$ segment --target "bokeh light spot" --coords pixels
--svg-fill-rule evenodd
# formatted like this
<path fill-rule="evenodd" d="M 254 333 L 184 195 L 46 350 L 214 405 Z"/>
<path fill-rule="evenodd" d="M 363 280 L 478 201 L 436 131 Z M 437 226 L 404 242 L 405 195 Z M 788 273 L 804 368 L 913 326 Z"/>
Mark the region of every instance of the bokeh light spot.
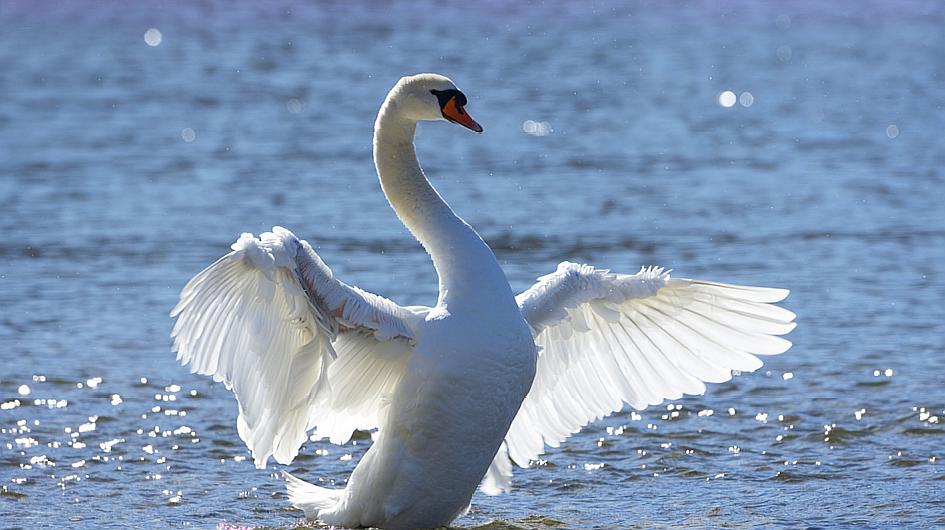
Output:
<path fill-rule="evenodd" d="M 162 33 L 158 29 L 154 28 L 149 28 L 144 34 L 144 40 L 147 45 L 153 47 L 160 45 L 163 39 Z"/>
<path fill-rule="evenodd" d="M 739 97 L 739 103 L 744 107 L 751 107 L 754 102 L 754 98 L 752 93 L 746 91 L 742 93 Z"/>
<path fill-rule="evenodd" d="M 184 141 L 189 143 L 194 141 L 196 137 L 196 132 L 191 128 L 184 128 L 181 132 L 181 137 Z"/>
<path fill-rule="evenodd" d="M 734 92 L 727 90 L 719 94 L 718 99 L 718 104 L 726 108 L 729 108 L 735 105 L 737 98 Z"/>
<path fill-rule="evenodd" d="M 886 129 L 886 136 L 891 139 L 896 138 L 899 134 L 899 130 L 896 124 L 889 124 Z"/>
<path fill-rule="evenodd" d="M 549 122 L 545 121 L 540 121 L 526 120 L 523 124 L 522 128 L 524 133 L 534 136 L 546 136 L 550 134 L 554 131 Z"/>

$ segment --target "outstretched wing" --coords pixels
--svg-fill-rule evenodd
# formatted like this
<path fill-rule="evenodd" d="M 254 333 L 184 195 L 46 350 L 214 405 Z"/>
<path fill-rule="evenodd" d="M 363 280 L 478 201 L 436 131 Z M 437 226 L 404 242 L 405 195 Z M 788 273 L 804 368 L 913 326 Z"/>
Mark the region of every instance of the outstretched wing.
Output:
<path fill-rule="evenodd" d="M 724 382 L 731 378 L 732 370 L 753 371 L 763 364 L 755 355 L 774 355 L 786 351 L 792 343 L 779 337 L 795 328 L 793 312 L 770 304 L 785 299 L 788 290 L 742 286 L 673 278 L 661 268 L 642 269 L 635 275 L 614 274 L 589 266 L 563 262 L 554 273 L 541 278 L 533 287 L 516 297 L 523 315 L 533 328 L 537 343 L 542 347 L 534 383 L 506 437 L 509 457 L 523 468 L 544 451 L 545 444 L 554 447 L 588 423 L 619 410 L 626 404 L 638 409 L 687 394 L 703 394 L 706 382 Z"/>
<path fill-rule="evenodd" d="M 417 313 L 337 280 L 309 244 L 282 227 L 277 227 L 257 238 L 245 233 L 232 246 L 232 251 L 198 274 L 185 287 L 171 316 L 178 317 L 172 333 L 177 359 L 197 373 L 212 376 L 234 392 L 239 403 L 238 431 L 261 469 L 272 455 L 281 464 L 292 462 L 310 429 L 318 427 L 317 435 L 343 444 L 355 429 L 378 427 L 387 394 L 392 391 L 403 372 L 411 351 L 412 325 Z"/>

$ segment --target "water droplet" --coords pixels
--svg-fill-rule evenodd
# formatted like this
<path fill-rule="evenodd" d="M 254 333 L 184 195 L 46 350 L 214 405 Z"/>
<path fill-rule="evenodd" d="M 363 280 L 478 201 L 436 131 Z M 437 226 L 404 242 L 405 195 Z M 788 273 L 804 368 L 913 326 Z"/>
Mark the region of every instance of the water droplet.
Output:
<path fill-rule="evenodd" d="M 195 133 L 194 129 L 187 127 L 189 128 L 184 128 L 181 132 L 181 137 L 185 142 L 189 143 L 194 141 L 196 137 L 196 133 Z"/>
<path fill-rule="evenodd" d="M 735 105 L 737 98 L 734 92 L 727 90 L 718 95 L 718 104 L 726 108 L 729 108 Z"/>
<path fill-rule="evenodd" d="M 752 93 L 746 91 L 742 93 L 739 97 L 739 103 L 744 107 L 751 107 L 754 102 L 754 98 Z"/>
<path fill-rule="evenodd" d="M 899 130 L 896 124 L 890 124 L 886 129 L 886 136 L 891 139 L 896 138 L 899 134 Z"/>

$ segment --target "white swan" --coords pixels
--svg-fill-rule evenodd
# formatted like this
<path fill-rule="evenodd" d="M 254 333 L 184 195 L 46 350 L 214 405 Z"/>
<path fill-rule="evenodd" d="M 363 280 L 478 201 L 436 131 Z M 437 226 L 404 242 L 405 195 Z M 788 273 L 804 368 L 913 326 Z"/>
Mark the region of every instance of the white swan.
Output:
<path fill-rule="evenodd" d="M 413 141 L 417 120 L 447 120 L 481 133 L 481 127 L 463 110 L 467 99 L 448 78 L 430 73 L 402 78 L 389 93 L 375 122 L 374 157 L 382 188 L 398 216 L 430 254 L 439 277 L 439 298 L 435 307 L 405 307 L 337 280 L 309 244 L 279 226 L 257 238 L 244 233 L 227 254 L 188 282 L 175 309 L 174 348 L 180 361 L 232 388 L 239 402 L 238 431 L 261 469 L 272 455 L 281 464 L 290 464 L 310 431 L 337 444 L 347 442 L 355 429 L 377 429 L 375 439 L 343 489 L 324 489 L 286 474 L 291 503 L 324 523 L 353 527 L 414 528 L 444 526 L 466 510 L 478 484 L 487 495 L 509 490 L 513 461 L 522 467 L 588 423 L 629 405 L 638 408 L 705 391 L 704 382 L 728 381 L 732 370 L 753 371 L 763 364 L 754 355 L 779 354 L 791 346 L 779 336 L 794 328 L 792 312 L 769 304 L 782 300 L 788 291 L 672 278 L 661 268 L 648 268 L 629 276 L 566 262 L 516 298 L 487 243 L 447 205 L 425 177 L 417 161 Z"/>

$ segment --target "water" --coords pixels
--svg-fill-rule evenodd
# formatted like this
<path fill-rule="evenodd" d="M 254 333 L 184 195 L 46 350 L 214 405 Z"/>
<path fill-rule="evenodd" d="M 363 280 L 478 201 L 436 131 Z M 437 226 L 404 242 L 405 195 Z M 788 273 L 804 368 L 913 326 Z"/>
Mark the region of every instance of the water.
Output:
<path fill-rule="evenodd" d="M 256 471 L 235 431 L 236 402 L 226 390 L 177 366 L 169 349 L 169 310 L 186 280 L 225 251 L 238 234 L 283 224 L 314 243 L 340 278 L 407 304 L 434 303 L 436 278 L 428 259 L 392 214 L 376 184 L 369 148 L 374 114 L 385 93 L 401 74 L 433 70 L 452 76 L 470 97 L 469 110 L 487 130 L 481 137 L 447 124 L 423 124 L 418 140 L 420 158 L 440 192 L 492 245 L 518 291 L 568 258 L 631 273 L 644 264 L 668 265 L 680 276 L 791 288 L 786 306 L 799 315 L 792 351 L 707 393 L 637 413 L 629 410 L 591 425 L 533 469 L 516 471 L 513 495 L 491 498 L 476 494 L 473 511 L 456 525 L 531 528 L 863 526 L 945 526 L 945 307 L 945 217 L 942 213 L 945 109 L 945 9 L 935 3 L 798 2 L 776 7 L 747 2 L 632 5 L 541 3 L 512 8 L 500 3 L 303 6 L 215 2 L 145 5 L 9 1 L 0 6 L 0 227 L 5 235 L 0 256 L 0 527 L 293 527 L 302 513 L 288 509 L 277 466 Z M 344 481 L 370 442 L 363 435 L 345 448 L 310 442 L 290 469 L 311 480 Z M 727 89 L 746 102 L 752 106 L 722 107 L 718 96 Z M 157 47 L 144 41 L 150 27 L 161 32 Z"/>

